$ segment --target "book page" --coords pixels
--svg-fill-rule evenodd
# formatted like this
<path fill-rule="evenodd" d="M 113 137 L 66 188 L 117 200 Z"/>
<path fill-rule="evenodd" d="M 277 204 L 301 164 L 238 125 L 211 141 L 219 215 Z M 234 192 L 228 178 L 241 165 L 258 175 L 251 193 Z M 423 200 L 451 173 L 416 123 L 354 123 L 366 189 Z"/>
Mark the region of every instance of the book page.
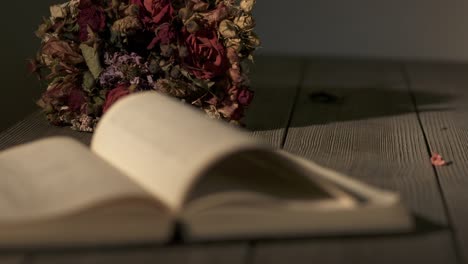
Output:
<path fill-rule="evenodd" d="M 204 114 L 193 107 L 171 98 L 152 92 L 133 95 L 120 101 L 108 111 L 99 124 L 92 141 L 92 150 L 104 159 L 126 174 L 167 204 L 173 211 L 177 211 L 181 208 L 185 194 L 205 168 L 214 162 L 233 152 L 251 148 L 261 148 L 259 144 L 241 131 L 219 121 L 211 120 Z"/>
<path fill-rule="evenodd" d="M 396 194 L 376 189 L 344 176 L 339 173 L 322 167 L 312 162 L 281 151 L 266 151 L 256 150 L 237 153 L 214 165 L 196 183 L 189 194 L 181 217 L 184 229 L 190 239 L 238 239 L 295 236 L 307 234 L 322 234 L 353 233 L 383 231 L 408 230 L 412 226 L 411 216 L 400 202 Z"/>
<path fill-rule="evenodd" d="M 119 199 L 120 200 L 129 198 L 153 199 L 146 191 L 137 185 L 120 172 L 91 152 L 88 148 L 73 140 L 61 137 L 55 137 L 19 146 L 0 153 L 0 223 L 17 223 L 56 218 L 70 214 L 75 214 L 81 210 Z M 165 210 L 160 206 L 156 210 Z M 154 207 L 158 206 L 156 201 Z"/>
<path fill-rule="evenodd" d="M 312 171 L 307 175 L 295 169 L 289 161 L 271 152 L 258 150 L 237 153 L 216 164 L 207 171 L 205 175 L 198 180 L 186 198 L 186 204 L 185 214 L 196 213 L 206 210 L 215 210 L 223 207 L 232 206 L 249 210 L 253 208 L 278 208 L 282 207 L 297 208 L 331 209 L 336 208 L 352 208 L 356 202 L 354 198 L 332 185 L 311 177 Z"/>

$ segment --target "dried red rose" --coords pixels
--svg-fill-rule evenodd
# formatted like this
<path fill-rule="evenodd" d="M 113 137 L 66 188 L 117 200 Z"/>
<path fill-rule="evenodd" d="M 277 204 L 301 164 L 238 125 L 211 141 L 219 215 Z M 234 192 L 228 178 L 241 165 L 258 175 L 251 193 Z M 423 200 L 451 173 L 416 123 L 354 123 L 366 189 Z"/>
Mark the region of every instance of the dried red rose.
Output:
<path fill-rule="evenodd" d="M 154 48 L 157 44 L 161 44 L 166 45 L 170 43 L 175 39 L 176 35 L 176 34 L 172 27 L 169 23 L 165 23 L 158 27 L 156 31 L 156 35 L 148 46 L 149 50 Z"/>
<path fill-rule="evenodd" d="M 68 96 L 67 104 L 72 112 L 76 112 L 74 113 L 80 112 L 80 111 L 82 107 L 86 102 L 86 98 L 84 92 L 80 89 L 75 88 L 71 90 Z"/>
<path fill-rule="evenodd" d="M 228 62 L 226 55 L 226 51 L 223 45 L 219 41 L 216 30 L 200 30 L 190 35 L 187 31 L 184 32 L 185 42 L 187 47 L 188 53 L 184 60 L 186 68 L 194 75 L 198 78 L 203 79 L 211 79 L 227 72 Z"/>
<path fill-rule="evenodd" d="M 253 92 L 246 88 L 242 88 L 242 89 L 237 86 L 233 85 L 234 86 L 231 86 L 226 90 L 229 96 L 230 100 L 234 102 L 237 102 L 241 105 L 246 106 L 250 105 L 251 101 L 253 100 L 254 94 Z"/>
<path fill-rule="evenodd" d="M 130 91 L 126 85 L 122 84 L 120 84 L 115 88 L 109 91 L 106 97 L 105 104 L 104 102 L 103 109 L 103 113 L 106 113 L 114 103 L 115 103 L 120 99 L 130 94 Z"/>
<path fill-rule="evenodd" d="M 172 5 L 170 0 L 144 0 L 144 4 L 143 2 L 145 8 L 149 13 L 151 17 L 151 21 L 156 24 L 160 24 L 165 22 L 169 22 L 173 19 L 174 15 L 174 9 Z"/>
<path fill-rule="evenodd" d="M 88 27 L 94 32 L 99 32 L 103 31 L 106 27 L 106 17 L 103 8 L 91 0 L 81 0 L 78 8 L 80 11 L 78 15 L 77 22 L 80 28 L 79 38 L 81 42 L 87 41 L 89 36 Z"/>
<path fill-rule="evenodd" d="M 247 89 L 242 89 L 238 94 L 238 101 L 241 105 L 248 106 L 252 102 L 254 95 L 255 94 L 251 91 Z"/>

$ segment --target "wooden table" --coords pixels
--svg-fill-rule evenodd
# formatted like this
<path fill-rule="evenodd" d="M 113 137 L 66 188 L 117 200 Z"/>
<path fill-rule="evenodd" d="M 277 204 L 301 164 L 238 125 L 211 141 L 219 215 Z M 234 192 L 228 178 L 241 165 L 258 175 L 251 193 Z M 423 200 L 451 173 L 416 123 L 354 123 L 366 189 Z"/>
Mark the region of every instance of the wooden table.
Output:
<path fill-rule="evenodd" d="M 435 64 L 334 60 L 269 57 L 258 58 L 252 73 L 253 85 L 257 91 L 256 100 L 249 113 L 247 123 L 254 136 L 347 174 L 368 183 L 387 189 L 398 191 L 417 218 L 417 226 L 413 232 L 406 234 L 320 238 L 284 239 L 190 244 L 176 243 L 161 246 L 149 245 L 142 247 L 36 251 L 17 251 L 0 250 L 0 264 L 111 263 L 232 263 L 256 264 L 269 263 L 390 263 L 468 263 L 468 65 L 456 64 Z M 0 135 L 0 149 L 52 135 L 71 135 L 89 144 L 90 135 L 50 126 L 43 119 L 38 111 Z M 452 165 L 434 168 L 429 159 L 432 151 L 439 151 Z"/>

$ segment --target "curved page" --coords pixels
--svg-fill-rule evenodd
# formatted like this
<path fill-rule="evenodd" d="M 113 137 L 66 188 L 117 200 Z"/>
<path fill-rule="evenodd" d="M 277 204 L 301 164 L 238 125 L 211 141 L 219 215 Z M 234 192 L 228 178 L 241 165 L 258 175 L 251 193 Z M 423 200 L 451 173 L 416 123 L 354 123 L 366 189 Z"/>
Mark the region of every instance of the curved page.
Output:
<path fill-rule="evenodd" d="M 196 183 L 186 199 L 186 208 L 184 209 L 183 220 L 189 237 L 193 239 L 221 239 L 284 236 L 351 234 L 401 231 L 408 231 L 413 224 L 409 213 L 400 201 L 398 195 L 368 186 L 334 171 L 322 167 L 312 162 L 282 151 L 245 151 L 234 154 L 211 167 Z"/>
<path fill-rule="evenodd" d="M 254 208 L 283 207 L 311 209 L 332 209 L 353 208 L 358 202 L 353 195 L 347 193 L 331 183 L 317 177 L 314 171 L 301 171 L 288 159 L 283 157 L 272 151 L 258 150 L 248 150 L 233 154 L 214 164 L 204 172 L 202 177 L 197 181 L 185 199 L 184 215 L 197 214 L 227 206 Z"/>
<path fill-rule="evenodd" d="M 168 97 L 152 92 L 132 95 L 118 102 L 101 120 L 92 141 L 92 150 L 133 179 L 165 203 L 174 211 L 180 210 L 185 194 L 204 169 L 230 153 L 251 148 L 263 148 L 259 144 L 241 131 L 221 122 L 210 119 L 194 108 Z"/>

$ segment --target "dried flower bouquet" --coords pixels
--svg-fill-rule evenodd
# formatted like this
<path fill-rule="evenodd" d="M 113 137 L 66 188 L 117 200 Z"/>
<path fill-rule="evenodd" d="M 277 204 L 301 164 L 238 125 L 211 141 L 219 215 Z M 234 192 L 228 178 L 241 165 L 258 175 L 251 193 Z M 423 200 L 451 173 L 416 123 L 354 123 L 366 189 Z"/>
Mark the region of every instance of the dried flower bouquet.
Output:
<path fill-rule="evenodd" d="M 30 62 L 30 70 L 36 73 L 47 87 L 38 103 L 44 110 L 51 124 L 69 126 L 80 131 L 92 131 L 102 115 L 119 99 L 129 94 L 140 91 L 155 91 L 175 97 L 203 110 L 211 117 L 237 123 L 242 119 L 246 107 L 251 103 L 254 94 L 249 88 L 246 62 L 253 59 L 253 53 L 260 43 L 259 39 L 253 31 L 255 23 L 251 13 L 256 0 L 72 0 L 63 4 L 50 6 L 51 16 L 42 23 L 36 33 L 43 43 L 35 59 Z"/>

